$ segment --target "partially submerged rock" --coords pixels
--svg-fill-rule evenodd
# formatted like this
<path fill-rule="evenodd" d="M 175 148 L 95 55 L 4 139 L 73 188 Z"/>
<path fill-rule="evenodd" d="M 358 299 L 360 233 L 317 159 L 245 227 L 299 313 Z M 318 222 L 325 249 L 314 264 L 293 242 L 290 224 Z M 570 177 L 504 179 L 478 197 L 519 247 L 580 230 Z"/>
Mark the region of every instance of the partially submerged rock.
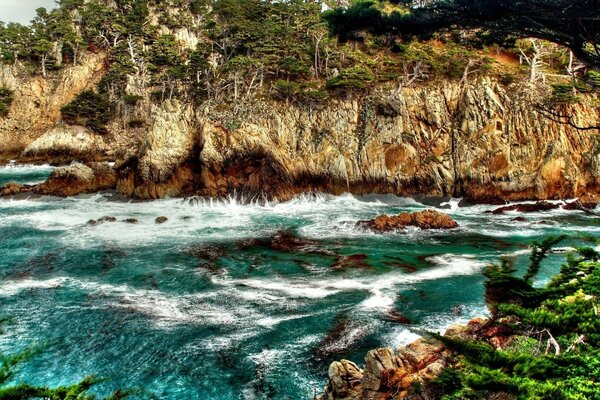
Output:
<path fill-rule="evenodd" d="M 163 224 L 167 222 L 168 220 L 168 218 L 163 216 L 159 217 L 157 217 L 155 221 L 156 224 Z"/>
<path fill-rule="evenodd" d="M 381 233 L 404 229 L 410 226 L 417 227 L 421 229 L 453 229 L 459 226 L 451 217 L 446 214 L 438 212 L 434 210 L 427 210 L 419 212 L 411 213 L 405 212 L 395 216 L 382 215 L 372 220 L 366 221 L 358 221 L 357 226 L 369 229 L 375 232 Z"/>
<path fill-rule="evenodd" d="M 93 193 L 104 190 L 114 189 L 116 185 L 117 179 L 115 172 L 107 163 L 90 163 L 88 164 L 75 164 L 70 166 L 58 168 L 54 170 L 46 182 L 36 186 L 33 191 L 38 194 L 65 197 L 74 196 L 85 193 Z"/>
<path fill-rule="evenodd" d="M 30 192 L 32 192 L 31 191 L 33 187 L 29 185 L 22 185 L 17 183 L 11 182 L 12 183 L 8 183 L 1 188 L 0 189 L 0 197 L 7 196 L 11 196 L 23 193 Z"/>
<path fill-rule="evenodd" d="M 559 204 L 552 203 L 545 201 L 541 201 L 531 204 L 517 204 L 501 207 L 487 213 L 498 214 L 502 214 L 506 212 L 513 211 L 524 213 L 544 212 L 554 210 L 560 208 Z"/>

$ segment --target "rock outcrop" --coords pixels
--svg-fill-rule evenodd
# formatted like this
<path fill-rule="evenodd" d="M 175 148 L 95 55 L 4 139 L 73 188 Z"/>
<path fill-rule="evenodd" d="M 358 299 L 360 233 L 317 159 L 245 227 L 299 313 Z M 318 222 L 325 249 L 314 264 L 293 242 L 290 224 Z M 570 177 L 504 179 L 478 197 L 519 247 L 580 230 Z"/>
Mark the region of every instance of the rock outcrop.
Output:
<path fill-rule="evenodd" d="M 440 374 L 447 364 L 447 352 L 442 344 L 434 340 L 420 339 L 396 351 L 385 348 L 370 351 L 366 356 L 364 370 L 359 368 L 355 363 L 347 360 L 332 363 L 328 371 L 329 381 L 324 393 L 319 400 L 362 400 L 399 399 L 407 397 L 416 385 L 431 380 Z"/>
<path fill-rule="evenodd" d="M 62 197 L 73 196 L 86 193 L 93 193 L 103 190 L 114 189 L 117 182 L 117 177 L 115 172 L 107 163 L 92 163 L 88 164 L 76 164 L 71 166 L 58 168 L 54 170 L 46 182 L 36 186 L 33 190 L 37 194 L 57 196 Z"/>
<path fill-rule="evenodd" d="M 434 210 L 423 210 L 425 211 L 411 213 L 405 212 L 395 216 L 382 215 L 368 221 L 358 221 L 357 226 L 380 233 L 395 231 L 404 229 L 408 227 L 417 227 L 421 229 L 453 229 L 459 227 L 458 223 L 446 214 L 438 212 Z"/>
<path fill-rule="evenodd" d="M 82 126 L 59 125 L 49 130 L 26 147 L 21 155 L 21 159 L 31 162 L 37 161 L 58 164 L 65 162 L 69 162 L 74 159 L 91 162 L 103 160 L 107 151 L 107 144 L 103 137 Z"/>

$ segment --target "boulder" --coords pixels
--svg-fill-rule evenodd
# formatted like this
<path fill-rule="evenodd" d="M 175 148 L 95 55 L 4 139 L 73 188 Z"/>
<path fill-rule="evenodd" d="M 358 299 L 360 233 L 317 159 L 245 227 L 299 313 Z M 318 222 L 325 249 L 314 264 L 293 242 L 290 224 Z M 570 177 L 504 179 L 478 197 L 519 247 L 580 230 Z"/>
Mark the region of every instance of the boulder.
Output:
<path fill-rule="evenodd" d="M 157 225 L 158 224 L 163 224 L 168 221 L 168 218 L 163 216 L 159 217 L 157 217 L 155 221 Z"/>
<path fill-rule="evenodd" d="M 74 196 L 85 193 L 94 193 L 103 190 L 114 189 L 116 185 L 117 179 L 115 171 L 106 163 L 90 163 L 88 164 L 75 164 L 70 166 L 58 168 L 54 170 L 46 182 L 36 186 L 33 190 L 38 194 L 65 197 Z"/>
<path fill-rule="evenodd" d="M 358 221 L 357 226 L 371 230 L 375 232 L 381 233 L 404 229 L 410 226 L 417 227 L 421 229 L 453 229 L 459 226 L 451 217 L 446 214 L 438 212 L 434 210 L 426 210 L 421 212 L 409 213 L 405 212 L 395 216 L 382 215 L 372 220 L 366 221 Z"/>

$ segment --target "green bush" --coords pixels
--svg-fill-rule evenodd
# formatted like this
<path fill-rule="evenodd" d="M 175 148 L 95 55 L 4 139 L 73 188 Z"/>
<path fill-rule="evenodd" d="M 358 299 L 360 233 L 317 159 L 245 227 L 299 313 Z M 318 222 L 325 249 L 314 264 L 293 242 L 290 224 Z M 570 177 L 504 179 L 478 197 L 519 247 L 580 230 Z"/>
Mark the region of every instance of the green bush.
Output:
<path fill-rule="evenodd" d="M 326 100 L 329 96 L 329 95 L 326 91 L 320 90 L 309 90 L 302 93 L 303 98 L 307 100 L 308 101 L 314 102 L 318 102 Z"/>
<path fill-rule="evenodd" d="M 301 84 L 291 81 L 282 80 L 278 80 L 274 83 L 274 87 L 278 96 L 284 98 L 289 98 L 294 96 L 298 94 L 301 90 Z"/>
<path fill-rule="evenodd" d="M 496 331 L 514 339 L 503 350 L 499 350 L 489 344 L 485 334 L 468 339 L 435 335 L 455 353 L 450 363 L 455 367 L 446 370 L 431 384 L 448 399 L 472 399 L 491 398 L 495 395 L 506 394 L 511 398 L 522 399 L 597 399 L 600 392 L 600 321 L 597 316 L 600 291 L 600 254 L 591 248 L 579 248 L 577 252 L 569 255 L 559 274 L 544 288 L 533 287 L 531 283 L 542 267 L 541 263 L 550 249 L 564 238 L 550 238 L 533 245 L 531 264 L 523 278 L 515 277 L 515 269 L 505 263 L 486 272 L 487 277 L 486 290 L 488 300 L 492 300 L 492 317 L 482 332 Z M 545 348 L 551 337 L 561 349 L 553 345 L 549 350 Z"/>
<path fill-rule="evenodd" d="M 124 95 L 123 100 L 125 103 L 126 104 L 130 106 L 135 107 L 139 101 L 143 99 L 143 97 L 141 96 L 129 94 L 125 94 L 127 95 Z"/>
<path fill-rule="evenodd" d="M 73 101 L 62 108 L 61 112 L 63 120 L 68 123 L 73 124 L 86 126 L 97 133 L 106 134 L 106 124 L 112 119 L 115 114 L 115 106 L 104 96 L 91 91 L 84 91 L 77 96 Z"/>
<path fill-rule="evenodd" d="M 363 89 L 375 80 L 373 72 L 368 67 L 357 66 L 341 70 L 339 75 L 331 79 L 327 83 L 327 87 L 332 89 L 336 88 L 353 89 Z"/>
<path fill-rule="evenodd" d="M 6 88 L 0 87 L 0 117 L 5 117 L 8 113 L 13 100 L 13 92 L 10 90 Z"/>
<path fill-rule="evenodd" d="M 574 91 L 574 86 L 569 84 L 556 84 L 552 86 L 552 94 L 550 100 L 550 102 L 554 105 L 572 104 L 578 102 L 578 98 Z"/>

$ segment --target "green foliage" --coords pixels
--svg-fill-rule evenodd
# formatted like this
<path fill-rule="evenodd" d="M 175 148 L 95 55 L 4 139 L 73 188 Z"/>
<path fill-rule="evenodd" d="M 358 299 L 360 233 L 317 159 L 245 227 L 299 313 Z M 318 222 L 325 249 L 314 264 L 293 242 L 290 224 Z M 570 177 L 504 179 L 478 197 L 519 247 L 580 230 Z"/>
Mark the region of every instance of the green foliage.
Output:
<path fill-rule="evenodd" d="M 342 70 L 339 75 L 331 79 L 327 83 L 327 87 L 330 88 L 357 89 L 363 89 L 375 80 L 373 72 L 368 67 L 357 66 Z"/>
<path fill-rule="evenodd" d="M 105 96 L 89 91 L 84 91 L 77 96 L 73 101 L 62 108 L 61 111 L 63 120 L 72 124 L 83 125 L 88 127 L 95 132 L 102 134 L 106 133 L 106 125 L 114 115 L 114 106 Z"/>
<path fill-rule="evenodd" d="M 5 117 L 8 113 L 13 100 L 13 92 L 10 90 L 6 88 L 2 87 L 0 87 L 0 117 Z"/>
<path fill-rule="evenodd" d="M 574 89 L 574 86 L 569 84 L 556 84 L 552 86 L 552 94 L 550 100 L 550 104 L 555 105 L 572 104 L 578 102 L 577 93 Z"/>
<path fill-rule="evenodd" d="M 301 86 L 297 83 L 292 81 L 278 80 L 274 84 L 275 89 L 280 97 L 284 98 L 288 98 L 292 97 L 296 95 L 301 91 Z"/>
<path fill-rule="evenodd" d="M 123 97 L 123 99 L 124 103 L 130 106 L 135 107 L 138 103 L 138 102 L 142 100 L 143 98 L 142 96 L 129 94 L 125 94 Z"/>
<path fill-rule="evenodd" d="M 600 383 L 597 378 L 600 374 L 600 322 L 597 316 L 600 291 L 600 254 L 593 249 L 585 248 L 578 249 L 577 255 L 569 255 L 559 274 L 544 288 L 534 288 L 529 284 L 539 271 L 549 249 L 565 238 L 548 238 L 542 242 L 534 244 L 529 267 L 524 279 L 513 276 L 515 271 L 507 262 L 486 272 L 488 279 L 486 290 L 503 288 L 509 292 L 503 296 L 494 295 L 494 315 L 486 327 L 502 330 L 515 338 L 511 346 L 503 350 L 499 350 L 489 345 L 484 337 L 473 340 L 436 336 L 455 352 L 453 362 L 456 368 L 447 370 L 432 384 L 444 395 L 443 399 L 479 399 L 502 393 L 521 399 L 585 399 L 598 398 Z"/>

